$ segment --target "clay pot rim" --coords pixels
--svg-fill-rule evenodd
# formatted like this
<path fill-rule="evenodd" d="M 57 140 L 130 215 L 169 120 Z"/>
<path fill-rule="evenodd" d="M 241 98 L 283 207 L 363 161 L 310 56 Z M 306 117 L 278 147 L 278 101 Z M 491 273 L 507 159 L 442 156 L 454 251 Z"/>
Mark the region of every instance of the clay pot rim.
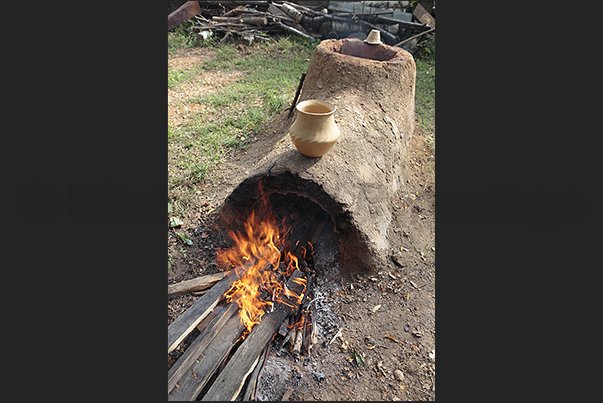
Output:
<path fill-rule="evenodd" d="M 298 103 L 296 106 L 297 111 L 306 115 L 319 116 L 328 116 L 334 114 L 337 109 L 335 105 L 327 101 L 310 99 L 311 100 L 306 100 Z M 309 104 L 318 104 L 326 107 L 332 110 L 328 111 L 330 112 L 318 113 L 304 111 L 300 108 L 302 108 Z"/>

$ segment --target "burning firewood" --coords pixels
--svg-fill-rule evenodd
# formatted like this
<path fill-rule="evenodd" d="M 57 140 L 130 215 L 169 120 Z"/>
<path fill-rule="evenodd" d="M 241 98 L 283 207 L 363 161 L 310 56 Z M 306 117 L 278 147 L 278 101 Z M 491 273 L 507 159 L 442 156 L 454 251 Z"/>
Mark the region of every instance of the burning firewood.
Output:
<path fill-rule="evenodd" d="M 178 345 L 217 305 L 234 283 L 251 267 L 257 262 L 257 258 L 239 267 L 239 270 L 232 270 L 228 275 L 224 277 L 172 323 L 168 328 L 168 353 L 174 350 Z"/>
<path fill-rule="evenodd" d="M 312 256 L 313 248 L 311 244 L 299 241 L 293 246 L 285 241 L 290 228 L 281 226 L 269 210 L 260 208 L 251 212 L 243 223 L 243 231 L 233 230 L 230 234 L 235 244 L 228 249 L 220 250 L 216 258 L 220 266 L 231 266 L 231 271 L 173 323 L 168 330 L 169 346 L 176 346 L 190 331 L 190 327 L 201 323 L 199 335 L 168 372 L 168 400 L 194 400 L 204 390 L 203 400 L 230 400 L 238 397 L 244 385 L 243 399 L 252 397 L 274 336 L 282 340 L 275 345 L 282 347 L 288 340 L 292 352 L 296 357 L 309 350 L 309 342 L 303 343 L 312 334 L 313 318 L 311 309 L 310 289 L 313 283 L 314 267 Z M 315 240 L 322 227 L 311 226 L 303 239 Z M 218 305 L 222 299 L 227 305 Z"/>

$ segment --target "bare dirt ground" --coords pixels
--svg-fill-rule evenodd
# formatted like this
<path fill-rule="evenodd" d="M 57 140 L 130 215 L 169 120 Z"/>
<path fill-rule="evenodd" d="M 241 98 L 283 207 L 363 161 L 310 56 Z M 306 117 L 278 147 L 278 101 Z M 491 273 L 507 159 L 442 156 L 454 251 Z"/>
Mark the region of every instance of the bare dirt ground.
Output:
<path fill-rule="evenodd" d="M 179 86 L 177 90 L 168 89 L 168 118 L 175 128 L 181 125 L 185 119 L 195 113 L 203 113 L 203 105 L 194 103 L 184 102 L 192 98 L 198 97 L 207 93 L 218 91 L 229 83 L 233 82 L 242 77 L 242 73 L 238 72 L 205 71 L 194 79 Z M 168 62 L 168 68 L 178 70 L 193 67 L 201 67 L 205 61 L 211 60 L 215 52 L 205 48 L 190 48 L 178 54 L 169 55 Z"/>
<path fill-rule="evenodd" d="M 339 275 L 336 265 L 325 259 L 324 276 L 314 292 L 324 298 L 317 302 L 319 339 L 310 356 L 296 360 L 287 353 L 279 355 L 271 351 L 258 388 L 258 400 L 297 400 L 435 400 L 435 183 L 434 158 L 417 124 L 409 149 L 407 188 L 397 196 L 395 218 L 389 229 L 392 233 L 391 258 L 386 266 L 375 269 L 375 273 L 346 279 Z M 216 248 L 226 246 L 227 242 L 215 227 L 219 208 L 225 199 L 265 153 L 285 135 L 292 121 L 286 119 L 286 112 L 282 112 L 273 121 L 270 128 L 253 142 L 248 150 L 227 157 L 196 194 L 194 208 L 180 207 L 185 216 L 182 227 L 175 230 L 168 227 L 168 248 L 173 258 L 168 274 L 168 284 L 219 271 L 214 262 Z M 182 92 L 219 91 L 219 86 L 238 78 L 231 74 L 206 71 L 196 80 L 168 93 L 168 104 L 174 104 L 175 100 L 190 97 Z M 211 51 L 195 49 L 169 57 L 170 66 L 189 66 L 211 57 Z M 189 294 L 168 298 L 168 325 L 200 297 Z M 186 341 L 168 356 L 168 369 L 191 341 Z M 170 119 L 178 119 L 190 112 L 169 106 Z M 192 246 L 183 245 L 175 231 L 184 232 L 194 241 Z M 351 351 L 356 351 L 362 358 L 360 364 Z"/>

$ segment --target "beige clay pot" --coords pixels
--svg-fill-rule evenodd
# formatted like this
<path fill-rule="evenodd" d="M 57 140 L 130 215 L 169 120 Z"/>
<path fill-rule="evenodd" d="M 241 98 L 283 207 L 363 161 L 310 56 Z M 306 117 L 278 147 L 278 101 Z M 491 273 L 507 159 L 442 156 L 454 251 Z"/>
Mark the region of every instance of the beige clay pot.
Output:
<path fill-rule="evenodd" d="M 321 157 L 335 144 L 339 137 L 340 131 L 335 123 L 333 115 L 336 110 L 335 106 L 329 102 L 317 100 L 307 100 L 299 103 L 296 107 L 298 114 L 296 119 L 290 128 L 289 133 L 294 144 L 300 153 L 309 157 Z"/>

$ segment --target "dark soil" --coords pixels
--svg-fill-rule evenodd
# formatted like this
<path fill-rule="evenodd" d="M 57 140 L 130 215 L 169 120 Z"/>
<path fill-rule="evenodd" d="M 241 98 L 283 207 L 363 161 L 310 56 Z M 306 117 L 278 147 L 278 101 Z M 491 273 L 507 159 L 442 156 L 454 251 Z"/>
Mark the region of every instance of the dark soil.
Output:
<path fill-rule="evenodd" d="M 323 278 L 318 280 L 314 295 L 324 297 L 317 301 L 319 338 L 309 357 L 302 356 L 298 361 L 286 352 L 278 356 L 276 351 L 271 351 L 258 388 L 258 400 L 280 400 L 286 392 L 288 400 L 435 400 L 435 208 L 434 159 L 417 124 L 408 149 L 406 189 L 397 195 L 394 219 L 389 229 L 391 255 L 385 266 L 374 269 L 376 274 L 357 275 L 349 279 L 339 275 L 335 252 L 316 250 L 316 264 L 323 272 Z M 254 142 L 246 152 L 231 156 L 213 174 L 216 180 L 207 182 L 197 196 L 196 209 L 180 209 L 186 215 L 180 228 L 168 228 L 168 247 L 172 258 L 171 267 L 168 271 L 168 284 L 219 271 L 214 262 L 217 247 L 226 247 L 228 243 L 216 228 L 217 212 L 224 200 L 246 176 L 254 164 L 269 152 L 274 144 L 282 139 L 291 123 L 284 111 L 275 118 L 270 128 Z M 168 325 L 200 297 L 189 294 L 169 298 L 168 303 Z M 194 333 L 167 357 L 169 369 L 196 334 Z M 175 232 L 182 232 L 194 241 L 192 246 L 186 245 Z M 395 379 L 394 370 L 402 371 L 403 380 Z M 354 351 L 362 357 L 363 365 L 354 359 Z M 340 337 L 333 338 L 341 328 Z"/>

